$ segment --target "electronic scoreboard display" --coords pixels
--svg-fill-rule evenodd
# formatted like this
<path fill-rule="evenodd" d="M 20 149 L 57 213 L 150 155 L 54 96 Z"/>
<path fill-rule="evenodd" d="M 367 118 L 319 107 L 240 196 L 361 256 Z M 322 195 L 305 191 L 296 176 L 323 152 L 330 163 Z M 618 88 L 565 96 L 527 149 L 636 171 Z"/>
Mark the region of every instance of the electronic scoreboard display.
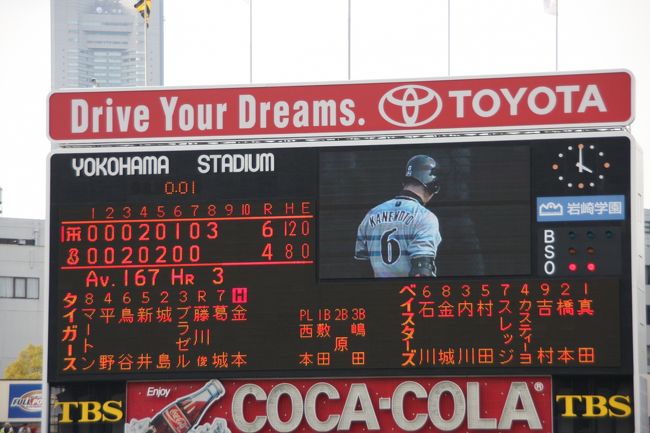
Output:
<path fill-rule="evenodd" d="M 630 138 L 594 134 L 471 139 L 279 143 L 121 148 L 55 152 L 50 159 L 49 380 L 192 378 L 208 374 L 278 376 L 454 374 L 516 374 L 523 371 L 545 374 L 632 374 L 630 183 Z M 415 196 L 402 190 L 409 160 L 417 155 L 435 160 L 436 195 L 422 208 Z M 433 266 L 436 277 L 410 276 L 410 263 L 422 253 Z"/>

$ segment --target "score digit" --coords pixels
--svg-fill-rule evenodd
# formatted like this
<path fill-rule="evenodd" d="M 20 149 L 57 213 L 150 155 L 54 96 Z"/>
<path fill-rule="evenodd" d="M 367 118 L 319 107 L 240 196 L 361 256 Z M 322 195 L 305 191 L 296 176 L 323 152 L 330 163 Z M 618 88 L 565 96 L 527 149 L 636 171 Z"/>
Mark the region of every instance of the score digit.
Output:
<path fill-rule="evenodd" d="M 263 252 L 262 252 L 261 256 L 266 258 L 270 261 L 272 260 L 273 256 L 271 243 L 267 243 L 264 248 Z"/>
<path fill-rule="evenodd" d="M 262 227 L 262 236 L 265 238 L 270 238 L 273 236 L 274 230 L 273 232 L 273 227 L 271 226 L 271 222 L 272 221 L 269 220 L 265 221 Z"/>
<path fill-rule="evenodd" d="M 215 285 L 219 285 L 223 283 L 224 281 L 224 268 L 222 267 L 214 267 L 212 270 L 214 274 L 215 278 L 211 282 Z"/>
<path fill-rule="evenodd" d="M 169 181 L 165 182 L 164 189 L 164 193 L 167 195 L 194 195 L 196 191 L 196 185 L 195 181 L 188 181 L 182 180 L 180 181 Z"/>

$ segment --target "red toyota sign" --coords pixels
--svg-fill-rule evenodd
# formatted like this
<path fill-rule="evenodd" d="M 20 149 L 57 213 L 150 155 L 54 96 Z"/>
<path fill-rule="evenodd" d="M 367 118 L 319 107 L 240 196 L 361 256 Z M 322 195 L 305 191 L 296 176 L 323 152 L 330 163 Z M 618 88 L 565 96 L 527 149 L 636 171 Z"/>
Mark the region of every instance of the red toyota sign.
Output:
<path fill-rule="evenodd" d="M 491 130 L 618 126 L 630 124 L 633 118 L 633 75 L 627 71 L 598 72 L 410 81 L 377 82 L 205 88 L 96 89 L 84 91 L 62 91 L 52 93 L 49 98 L 49 135 L 51 140 L 62 143 L 143 142 L 278 137 L 426 133 Z"/>
<path fill-rule="evenodd" d="M 342 431 L 356 433 L 371 431 L 417 431 L 466 433 L 483 431 L 516 432 L 552 432 L 552 386 L 550 377 L 527 378 L 497 377 L 456 378 L 396 378 L 304 380 L 259 380 L 252 382 L 240 380 L 189 382 L 130 382 L 127 387 L 127 416 L 126 433 L 153 431 L 160 433 L 185 433 L 191 429 L 197 432 L 241 433 L 308 432 Z"/>

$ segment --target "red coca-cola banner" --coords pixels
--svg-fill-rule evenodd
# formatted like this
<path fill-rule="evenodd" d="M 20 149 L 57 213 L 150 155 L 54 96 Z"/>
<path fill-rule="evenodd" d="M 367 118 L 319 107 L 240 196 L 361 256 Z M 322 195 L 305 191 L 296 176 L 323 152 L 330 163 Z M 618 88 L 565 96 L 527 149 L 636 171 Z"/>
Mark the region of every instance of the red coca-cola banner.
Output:
<path fill-rule="evenodd" d="M 147 142 L 244 138 L 394 134 L 494 130 L 626 125 L 633 120 L 633 76 L 627 71 L 601 72 L 434 80 L 296 85 L 257 87 L 183 88 L 154 88 L 125 90 L 101 89 L 53 92 L 49 98 L 49 137 L 56 143 L 103 143 L 134 141 Z"/>
<path fill-rule="evenodd" d="M 370 431 L 421 431 L 434 432 L 453 431 L 457 433 L 484 432 L 552 432 L 552 386 L 550 377 L 525 378 L 509 377 L 477 377 L 473 378 L 401 378 L 302 380 L 257 380 L 252 382 L 241 380 L 182 382 L 143 382 L 129 383 L 127 387 L 127 414 L 126 433 L 185 433 L 191 429 L 196 433 L 249 433 L 339 431 L 358 433 Z"/>

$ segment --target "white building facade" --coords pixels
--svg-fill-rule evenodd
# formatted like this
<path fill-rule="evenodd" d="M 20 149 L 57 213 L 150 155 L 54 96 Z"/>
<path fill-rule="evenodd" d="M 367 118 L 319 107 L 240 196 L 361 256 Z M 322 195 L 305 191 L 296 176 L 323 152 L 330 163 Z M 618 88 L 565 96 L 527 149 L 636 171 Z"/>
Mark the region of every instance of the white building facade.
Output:
<path fill-rule="evenodd" d="M 644 244 L 645 248 L 645 272 L 646 294 L 646 325 L 650 324 L 650 209 L 644 209 L 644 224 L 645 240 Z M 650 374 L 650 332 L 646 333 L 647 357 L 648 357 L 647 362 L 648 373 Z M 649 385 L 650 387 L 650 380 Z M 649 404 L 650 406 L 650 399 Z"/>
<path fill-rule="evenodd" d="M 42 345 L 44 341 L 43 330 L 43 317 L 46 300 L 44 296 L 44 281 L 45 271 L 44 264 L 45 252 L 44 247 L 45 239 L 44 220 L 0 218 L 0 331 L 0 378 L 4 377 L 6 367 L 16 360 L 20 352 L 29 345 Z"/>

